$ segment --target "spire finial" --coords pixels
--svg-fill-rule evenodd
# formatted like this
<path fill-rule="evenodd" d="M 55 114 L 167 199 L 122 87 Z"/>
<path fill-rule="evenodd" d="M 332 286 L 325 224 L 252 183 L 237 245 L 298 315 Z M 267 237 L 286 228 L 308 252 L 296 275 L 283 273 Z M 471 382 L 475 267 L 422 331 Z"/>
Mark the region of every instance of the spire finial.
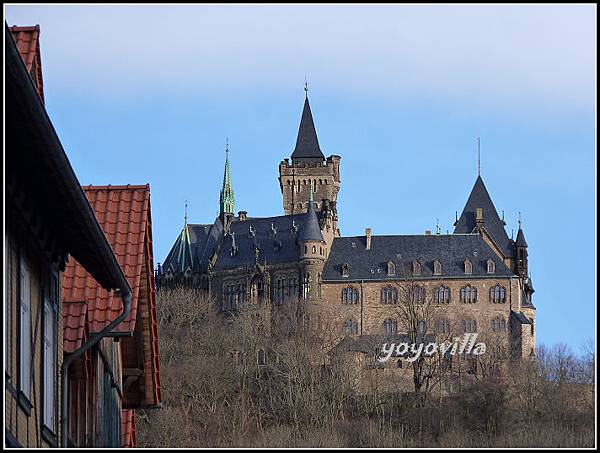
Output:
<path fill-rule="evenodd" d="M 480 176 L 480 137 L 477 137 L 477 158 L 478 172 L 478 176 Z"/>
<path fill-rule="evenodd" d="M 307 98 L 309 89 L 308 87 L 308 84 L 306 76 L 305 77 L 305 82 L 304 87 L 305 95 Z"/>
<path fill-rule="evenodd" d="M 521 213 L 519 210 L 518 217 L 518 221 L 519 229 L 523 228 L 522 227 L 522 224 Z"/>
<path fill-rule="evenodd" d="M 184 225 L 187 225 L 187 210 L 188 204 L 187 200 L 185 200 L 184 217 Z"/>

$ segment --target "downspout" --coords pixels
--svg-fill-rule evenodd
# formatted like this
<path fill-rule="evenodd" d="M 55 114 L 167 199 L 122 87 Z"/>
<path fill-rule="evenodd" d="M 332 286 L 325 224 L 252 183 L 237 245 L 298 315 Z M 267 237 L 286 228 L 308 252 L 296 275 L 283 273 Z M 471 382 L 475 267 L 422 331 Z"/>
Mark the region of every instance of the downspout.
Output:
<path fill-rule="evenodd" d="M 102 330 L 91 338 L 78 349 L 65 358 L 62 365 L 61 370 L 61 440 L 60 447 L 67 448 L 68 434 L 69 415 L 68 406 L 68 370 L 73 361 L 81 356 L 99 342 L 103 338 L 109 336 L 114 328 L 123 321 L 129 315 L 131 308 L 131 290 L 124 276 L 119 289 L 114 292 L 120 294 L 123 302 L 123 312 Z"/>

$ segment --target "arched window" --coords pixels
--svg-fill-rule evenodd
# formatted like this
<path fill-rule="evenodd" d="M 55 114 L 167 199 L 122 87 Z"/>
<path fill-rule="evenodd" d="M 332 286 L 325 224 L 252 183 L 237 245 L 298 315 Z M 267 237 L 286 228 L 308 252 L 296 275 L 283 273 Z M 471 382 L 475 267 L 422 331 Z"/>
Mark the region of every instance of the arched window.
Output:
<path fill-rule="evenodd" d="M 467 258 L 464 262 L 464 273 L 468 275 L 471 275 L 472 273 L 472 263 Z"/>
<path fill-rule="evenodd" d="M 460 292 L 460 296 L 461 302 L 466 303 L 475 303 L 477 300 L 477 290 L 476 288 L 471 286 L 472 285 L 468 285 L 466 286 L 461 288 Z"/>
<path fill-rule="evenodd" d="M 385 333 L 388 334 L 396 334 L 398 330 L 397 326 L 397 322 L 398 321 L 387 318 L 383 323 L 383 328 Z"/>
<path fill-rule="evenodd" d="M 305 274 L 303 278 L 303 284 L 302 289 L 303 299 L 308 299 L 310 291 L 310 283 L 311 281 L 310 274 Z"/>
<path fill-rule="evenodd" d="M 312 248 L 312 252 L 313 254 L 316 253 L 316 246 L 313 245 Z"/>
<path fill-rule="evenodd" d="M 504 332 L 506 329 L 506 323 L 504 319 L 504 318 L 499 317 L 497 318 L 492 319 L 491 324 L 491 328 L 492 332 Z"/>
<path fill-rule="evenodd" d="M 419 320 L 417 323 L 417 333 L 424 334 L 426 333 L 427 329 L 427 325 L 426 321 L 422 320 Z"/>
<path fill-rule="evenodd" d="M 384 304 L 397 304 L 398 300 L 398 294 L 397 289 L 391 286 L 388 286 L 381 289 L 381 302 Z"/>
<path fill-rule="evenodd" d="M 442 285 L 435 289 L 435 292 L 434 299 L 436 303 L 446 303 L 446 304 L 450 303 L 450 288 L 446 286 Z"/>
<path fill-rule="evenodd" d="M 435 260 L 434 263 L 434 275 L 442 275 L 442 267 L 441 262 L 440 262 L 437 260 Z"/>
<path fill-rule="evenodd" d="M 505 303 L 506 301 L 506 288 L 500 285 L 496 285 L 490 288 L 490 301 L 493 303 Z"/>
<path fill-rule="evenodd" d="M 420 303 L 418 304 L 424 303 L 425 299 L 425 288 L 421 286 L 415 286 L 412 288 L 411 295 L 411 302 L 416 303 Z"/>
<path fill-rule="evenodd" d="M 413 276 L 419 276 L 421 273 L 421 267 L 420 263 L 416 260 L 415 259 L 412 263 L 412 270 Z"/>
<path fill-rule="evenodd" d="M 357 334 L 358 332 L 358 326 L 352 319 L 348 319 L 344 324 L 343 326 L 343 330 L 345 334 Z"/>
<path fill-rule="evenodd" d="M 492 259 L 488 259 L 487 262 L 487 273 L 490 274 L 495 274 L 495 272 L 496 268 L 495 263 Z"/>

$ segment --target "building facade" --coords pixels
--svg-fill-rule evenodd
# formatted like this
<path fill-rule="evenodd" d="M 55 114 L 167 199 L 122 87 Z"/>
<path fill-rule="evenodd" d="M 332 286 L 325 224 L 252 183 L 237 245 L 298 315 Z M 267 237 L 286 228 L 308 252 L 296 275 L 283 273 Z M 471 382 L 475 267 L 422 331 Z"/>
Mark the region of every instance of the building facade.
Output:
<path fill-rule="evenodd" d="M 269 313 L 275 325 L 292 306 L 309 328 L 327 335 L 332 346 L 348 337 L 360 340 L 372 335 L 382 338 L 411 330 L 399 307 L 406 302 L 433 306 L 431 319 L 415 320 L 423 333 L 479 333 L 510 349 L 512 356 L 527 357 L 535 354 L 535 308 L 532 302 L 533 289 L 528 267 L 528 247 L 520 222 L 516 239 L 509 238 L 482 178 L 478 176 L 452 234 L 394 235 L 375 236 L 368 227 L 363 236 L 341 237 L 336 198 L 341 188 L 340 155 L 325 157 L 320 148 L 307 95 L 304 104 L 296 145 L 291 155 L 279 164 L 279 178 L 284 215 L 262 218 L 251 217 L 245 210 L 234 214 L 229 162 L 227 156 L 219 217 L 211 224 L 188 224 L 187 220 L 165 261 L 157 267 L 156 278 L 158 289 L 182 286 L 204 289 L 214 300 L 215 309 L 225 315 L 245 307 L 261 308 Z"/>

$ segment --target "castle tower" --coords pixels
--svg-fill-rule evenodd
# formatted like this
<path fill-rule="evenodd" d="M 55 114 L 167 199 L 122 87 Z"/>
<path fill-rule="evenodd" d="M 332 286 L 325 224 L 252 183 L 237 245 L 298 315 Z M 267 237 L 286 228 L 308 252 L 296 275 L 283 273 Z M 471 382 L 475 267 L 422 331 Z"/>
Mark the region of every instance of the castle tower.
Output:
<path fill-rule="evenodd" d="M 317 300 L 320 296 L 320 287 L 321 276 L 326 256 L 326 244 L 321 231 L 314 205 L 312 191 L 310 191 L 307 215 L 304 224 L 298 234 L 297 240 L 300 247 L 300 259 L 302 294 L 303 300 Z"/>
<path fill-rule="evenodd" d="M 230 169 L 228 155 L 229 151 L 227 143 L 226 148 L 226 158 L 222 188 L 220 194 L 220 218 L 226 229 L 234 215 L 234 194 L 231 182 Z"/>
<path fill-rule="evenodd" d="M 295 148 L 291 156 L 291 162 L 286 158 L 279 164 L 279 179 L 283 202 L 284 213 L 287 215 L 307 212 L 309 205 L 310 191 L 314 192 L 315 207 L 322 229 L 327 231 L 333 236 L 339 236 L 337 212 L 337 195 L 340 189 L 340 156 L 334 155 L 325 158 L 319 145 L 308 97 L 306 95 Z"/>

